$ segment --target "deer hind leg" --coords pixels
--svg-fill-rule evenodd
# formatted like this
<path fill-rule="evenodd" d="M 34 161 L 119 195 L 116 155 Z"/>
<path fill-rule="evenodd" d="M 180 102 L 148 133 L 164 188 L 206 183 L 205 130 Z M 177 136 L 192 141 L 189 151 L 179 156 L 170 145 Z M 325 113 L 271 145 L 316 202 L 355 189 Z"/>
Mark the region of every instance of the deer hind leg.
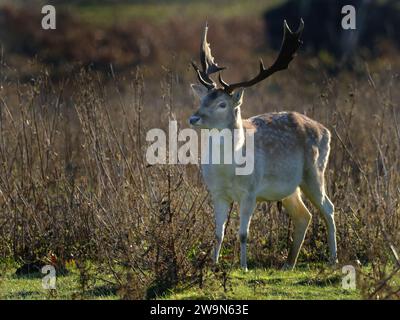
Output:
<path fill-rule="evenodd" d="M 325 193 L 324 178 L 323 172 L 313 172 L 315 173 L 310 173 L 305 177 L 304 181 L 301 186 L 301 189 L 306 196 L 320 212 L 325 222 L 327 228 L 327 232 L 328 244 L 330 252 L 330 263 L 333 265 L 338 262 L 337 257 L 336 229 L 334 218 L 334 206 L 331 201 Z"/>
<path fill-rule="evenodd" d="M 299 188 L 292 195 L 282 200 L 282 204 L 288 212 L 292 220 L 294 225 L 293 240 L 292 245 L 289 251 L 288 259 L 283 268 L 285 269 L 292 270 L 295 265 L 302 245 L 304 240 L 307 229 L 311 220 L 311 214 L 305 206 L 301 198 Z"/>

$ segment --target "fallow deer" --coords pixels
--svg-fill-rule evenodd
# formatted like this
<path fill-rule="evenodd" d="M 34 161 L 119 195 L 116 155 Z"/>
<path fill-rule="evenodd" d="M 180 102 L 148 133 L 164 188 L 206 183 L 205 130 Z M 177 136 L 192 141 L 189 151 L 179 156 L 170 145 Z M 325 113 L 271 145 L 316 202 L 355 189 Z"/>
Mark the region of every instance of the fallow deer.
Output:
<path fill-rule="evenodd" d="M 226 83 L 221 76 L 222 67 L 215 63 L 207 38 L 208 25 L 206 25 L 201 43 L 200 51 L 201 69 L 192 61 L 192 65 L 201 84 L 191 84 L 193 91 L 200 99 L 200 108 L 188 119 L 191 125 L 198 128 L 239 130 L 252 129 L 254 133 L 254 171 L 249 175 L 235 175 L 234 164 L 202 164 L 202 175 L 211 195 L 215 213 L 216 245 L 213 260 L 217 263 L 224 235 L 225 225 L 231 204 L 238 201 L 240 208 L 240 262 L 243 269 L 247 270 L 246 248 L 250 221 L 258 201 L 281 201 L 292 220 L 294 225 L 293 241 L 284 269 L 294 269 L 311 218 L 311 214 L 302 201 L 301 192 L 314 204 L 326 222 L 330 255 L 330 263 L 337 263 L 336 229 L 334 219 L 334 206 L 326 194 L 324 176 L 330 151 L 331 132 L 321 124 L 298 112 L 277 112 L 263 114 L 242 120 L 240 108 L 242 104 L 244 88 L 254 85 L 276 72 L 287 69 L 301 43 L 300 37 L 304 27 L 304 23 L 302 19 L 297 32 L 292 32 L 284 20 L 284 33 L 281 49 L 276 60 L 269 68 L 265 68 L 261 59 L 259 74 L 250 80 L 231 84 Z M 213 73 L 219 73 L 220 89 L 210 77 Z M 246 148 L 244 143 L 234 148 Z"/>

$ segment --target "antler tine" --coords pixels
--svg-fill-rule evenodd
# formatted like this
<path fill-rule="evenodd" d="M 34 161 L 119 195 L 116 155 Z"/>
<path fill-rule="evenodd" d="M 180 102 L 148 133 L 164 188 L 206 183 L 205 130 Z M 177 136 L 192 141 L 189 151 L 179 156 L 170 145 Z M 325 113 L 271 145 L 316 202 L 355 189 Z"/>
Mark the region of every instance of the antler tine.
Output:
<path fill-rule="evenodd" d="M 260 58 L 260 70 L 257 76 L 250 80 L 237 83 L 231 84 L 230 85 L 223 81 L 221 76 L 219 76 L 219 81 L 227 93 L 231 93 L 236 89 L 240 87 L 249 87 L 258 83 L 262 81 L 267 78 L 274 73 L 288 68 L 289 63 L 293 60 L 295 54 L 301 43 L 300 37 L 304 28 L 304 22 L 301 18 L 299 26 L 296 32 L 292 32 L 289 27 L 285 19 L 283 25 L 284 29 L 284 33 L 280 51 L 277 58 L 273 64 L 267 69 L 265 68 L 263 63 Z"/>
<path fill-rule="evenodd" d="M 229 84 L 225 82 L 222 78 L 221 73 L 219 73 L 218 78 L 220 83 L 226 92 L 228 90 L 229 86 Z"/>
<path fill-rule="evenodd" d="M 206 88 L 211 89 L 215 87 L 216 85 L 212 80 L 208 78 L 211 81 L 209 82 L 208 82 L 204 79 L 203 78 L 201 70 L 200 70 L 196 64 L 192 61 L 191 63 L 201 84 L 205 86 Z"/>
<path fill-rule="evenodd" d="M 209 89 L 215 88 L 216 84 L 209 76 L 214 73 L 218 72 L 226 68 L 220 67 L 214 62 L 214 58 L 211 53 L 210 45 L 207 41 L 208 23 L 206 23 L 200 47 L 200 59 L 202 70 L 200 70 L 196 64 L 192 61 L 192 65 L 196 72 L 200 82 Z"/>

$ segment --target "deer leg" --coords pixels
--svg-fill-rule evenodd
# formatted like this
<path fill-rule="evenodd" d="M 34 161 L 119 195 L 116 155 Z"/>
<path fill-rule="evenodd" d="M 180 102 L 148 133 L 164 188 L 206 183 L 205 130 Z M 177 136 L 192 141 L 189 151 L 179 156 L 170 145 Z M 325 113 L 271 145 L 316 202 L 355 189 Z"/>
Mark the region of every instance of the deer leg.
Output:
<path fill-rule="evenodd" d="M 323 175 L 316 174 L 315 176 L 308 176 L 305 180 L 301 187 L 302 190 L 306 196 L 315 206 L 321 214 L 325 222 L 327 228 L 327 232 L 328 244 L 330 252 L 330 263 L 333 265 L 338 262 L 337 257 L 336 229 L 334 218 L 334 206 L 331 201 L 326 194 L 324 186 Z"/>
<path fill-rule="evenodd" d="M 288 259 L 283 268 L 285 269 L 292 270 L 295 266 L 301 247 L 303 243 L 308 226 L 311 220 L 311 214 L 305 206 L 301 198 L 300 193 L 298 188 L 295 193 L 288 197 L 282 200 L 282 204 L 288 212 L 292 220 L 294 225 L 293 240 L 292 245 L 289 251 Z"/>
<path fill-rule="evenodd" d="M 249 227 L 252 215 L 256 206 L 256 200 L 252 198 L 247 198 L 242 200 L 240 204 L 240 227 L 239 231 L 240 249 L 240 260 L 241 268 L 247 271 L 247 242 Z"/>
<path fill-rule="evenodd" d="M 230 203 L 226 201 L 222 200 L 215 200 L 214 202 L 215 220 L 215 226 L 216 244 L 214 252 L 214 263 L 217 264 L 218 262 L 221 247 L 224 235 L 225 227 L 225 225 L 227 218 L 230 206 Z"/>

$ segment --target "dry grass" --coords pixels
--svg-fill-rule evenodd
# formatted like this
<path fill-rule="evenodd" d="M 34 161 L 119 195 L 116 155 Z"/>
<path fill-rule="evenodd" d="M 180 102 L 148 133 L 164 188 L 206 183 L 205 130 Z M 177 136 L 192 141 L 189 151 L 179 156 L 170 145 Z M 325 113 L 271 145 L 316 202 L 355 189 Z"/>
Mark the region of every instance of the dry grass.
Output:
<path fill-rule="evenodd" d="M 148 166 L 144 159 L 146 144 L 144 138 L 146 130 L 157 123 L 165 127 L 169 118 L 183 119 L 190 110 L 173 109 L 179 104 L 175 92 L 183 92 L 172 73 L 167 71 L 162 82 L 163 111 L 157 117 L 145 102 L 144 82 L 139 71 L 128 88 L 133 95 L 129 105 L 121 92 L 122 84 L 114 77 L 112 86 L 105 87 L 99 73 L 83 71 L 68 81 L 56 86 L 44 73 L 29 84 L 2 83 L 0 135 L 1 170 L 0 175 L 0 251 L 3 258 L 12 257 L 21 263 L 33 262 L 55 256 L 57 266 L 73 259 L 81 273 L 83 289 L 90 280 L 86 269 L 87 261 L 112 273 L 122 297 L 131 298 L 153 297 L 180 283 L 201 284 L 208 268 L 213 239 L 213 218 L 208 196 L 202 184 L 197 167 L 175 166 Z M 328 191 L 336 205 L 338 234 L 339 258 L 345 264 L 360 260 L 362 264 L 372 266 L 364 288 L 366 297 L 397 297 L 399 289 L 376 281 L 384 279 L 399 269 L 393 257 L 393 249 L 399 246 L 399 173 L 400 129 L 395 81 L 389 81 L 376 75 L 374 81 L 371 75 L 366 83 L 362 80 L 343 96 L 341 83 L 328 78 L 323 85 L 318 107 L 307 110 L 309 115 L 327 124 L 333 133 L 332 155 L 328 171 Z M 279 267 L 286 254 L 291 229 L 288 217 L 273 204 L 259 206 L 252 223 L 249 247 L 252 266 Z M 316 213 L 300 259 L 307 261 L 325 261 L 327 257 L 324 227 Z M 235 266 L 238 248 L 236 236 L 238 217 L 235 207 L 232 212 L 223 252 L 224 264 L 222 275 Z M 261 98 L 253 92 L 248 101 L 256 101 Z"/>

